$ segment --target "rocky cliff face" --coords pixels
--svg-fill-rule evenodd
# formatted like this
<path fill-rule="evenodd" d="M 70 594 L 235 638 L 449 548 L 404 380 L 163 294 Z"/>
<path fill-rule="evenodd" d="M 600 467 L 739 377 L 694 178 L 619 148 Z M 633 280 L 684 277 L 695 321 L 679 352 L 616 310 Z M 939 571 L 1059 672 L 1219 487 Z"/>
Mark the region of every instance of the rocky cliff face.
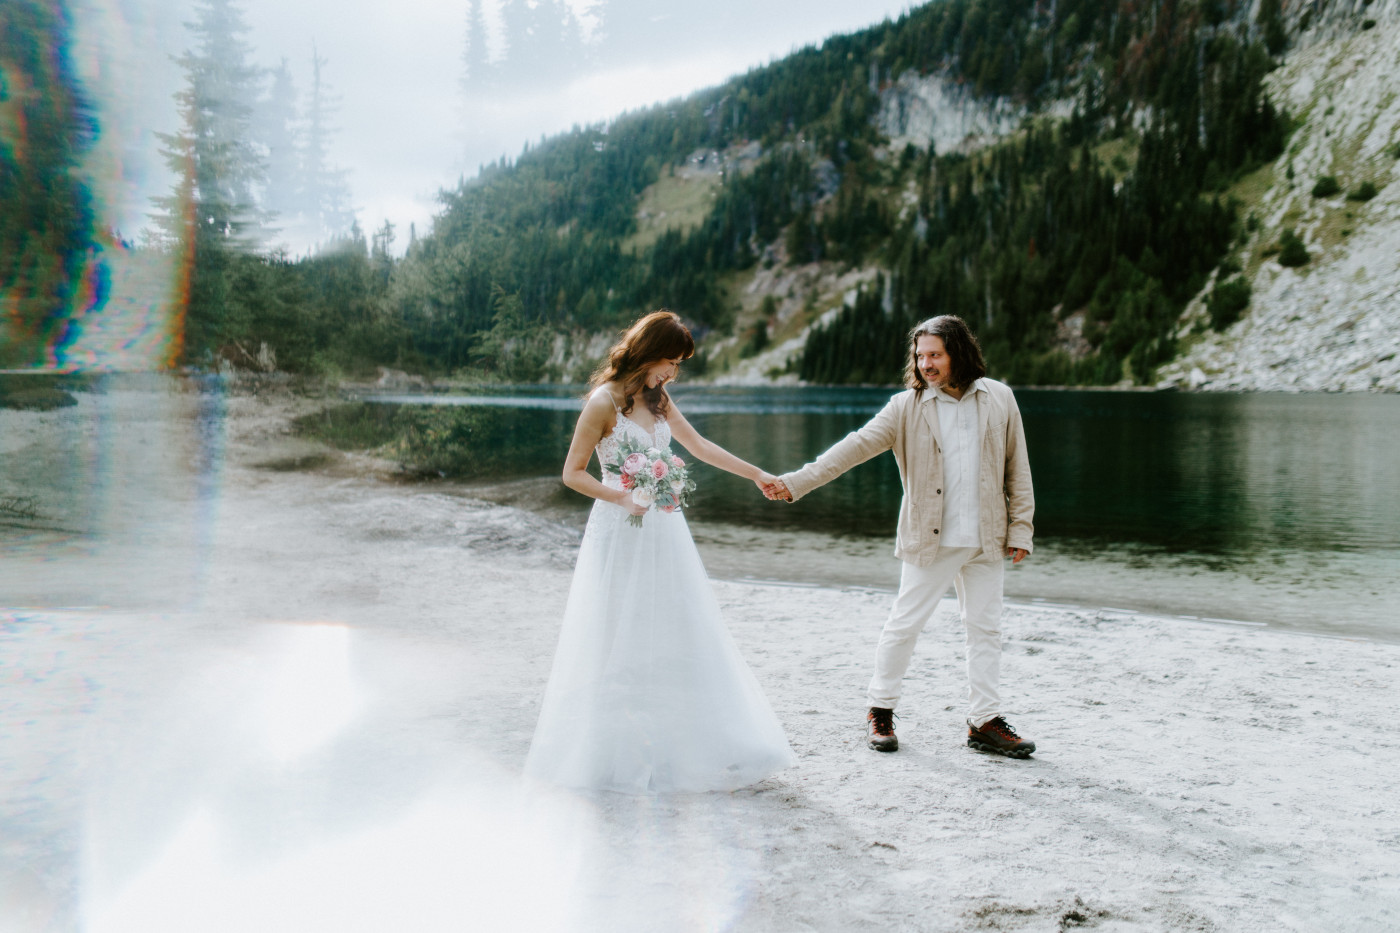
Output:
<path fill-rule="evenodd" d="M 812 327 L 827 323 L 844 305 L 854 303 L 858 289 L 872 282 L 881 269 L 873 264 L 849 268 L 840 263 L 825 261 L 790 267 L 782 241 L 769 245 L 765 262 L 740 290 L 741 319 L 748 319 L 766 294 L 777 298 L 777 312 L 768 326 L 776 342 L 752 357 L 730 360 L 723 372 L 712 372 L 703 379 L 717 385 L 796 384 L 800 381 L 790 365 L 799 358 Z M 880 91 L 880 109 L 876 118 L 880 131 L 890 139 L 890 145 L 877 153 L 877 158 L 889 158 L 909 144 L 940 153 L 957 152 L 970 153 L 1016 131 L 1028 111 L 1005 100 L 981 101 L 957 83 L 936 75 L 922 76 L 911 70 Z M 830 161 L 817 162 L 819 205 L 834 196 L 839 179 Z M 741 333 L 708 342 L 705 349 L 713 355 L 723 355 L 743 342 Z M 902 206 L 907 210 L 913 209 L 914 195 L 909 191 Z M 794 322 L 808 316 L 805 326 L 796 326 Z M 820 312 L 810 317 L 809 308 Z"/>
<path fill-rule="evenodd" d="M 934 147 L 935 152 L 971 151 L 1015 130 L 1027 111 L 1001 99 L 993 102 L 980 101 L 964 88 L 937 75 L 922 76 L 910 70 L 880 93 L 880 109 L 877 120 L 880 131 L 890 138 L 895 152 L 910 143 L 920 148 Z"/>
<path fill-rule="evenodd" d="M 1327 9 L 1270 79 L 1272 98 L 1301 121 L 1283 158 L 1262 176 L 1258 202 L 1247 206 L 1259 224 L 1238 258 L 1254 289 L 1251 306 L 1241 319 L 1223 333 L 1205 332 L 1205 292 L 1187 308 L 1179 336 L 1187 350 L 1158 374 L 1163 385 L 1226 390 L 1400 390 L 1400 154 L 1400 0 L 1357 1 Z M 1309 253 L 1309 262 L 1292 268 L 1281 265 L 1277 245 L 1282 231 L 1294 229 Z M 1325 175 L 1337 179 L 1336 193 L 1314 195 L 1315 184 Z M 1365 200 L 1367 182 L 1377 193 Z"/>
<path fill-rule="evenodd" d="M 1159 370 L 1159 386 L 1214 390 L 1332 391 L 1400 391 L 1400 95 L 1400 0 L 1315 0 L 1283 6 L 1294 43 L 1283 64 L 1269 79 L 1270 96 L 1299 122 L 1284 156 L 1241 186 L 1248 189 L 1242 214 L 1254 215 L 1248 240 L 1234 256 L 1252 287 L 1252 302 L 1238 322 L 1220 334 L 1210 329 L 1207 302 L 1215 277 L 1186 309 L 1180 326 L 1181 357 Z M 944 77 L 910 72 L 881 90 L 877 123 L 895 153 L 908 144 L 941 152 L 971 152 L 1017 130 L 1028 112 L 1007 101 L 984 102 Z M 761 382 L 801 349 L 808 331 L 802 333 L 735 367 L 722 381 Z M 1310 255 L 1307 264 L 1291 268 L 1280 264 L 1279 238 L 1287 229 L 1296 232 Z M 1336 194 L 1313 196 L 1313 188 L 1324 175 L 1337 179 Z M 1069 101 L 1050 107 L 1050 115 L 1067 116 Z M 1375 188 L 1375 195 L 1362 199 L 1366 182 Z"/>

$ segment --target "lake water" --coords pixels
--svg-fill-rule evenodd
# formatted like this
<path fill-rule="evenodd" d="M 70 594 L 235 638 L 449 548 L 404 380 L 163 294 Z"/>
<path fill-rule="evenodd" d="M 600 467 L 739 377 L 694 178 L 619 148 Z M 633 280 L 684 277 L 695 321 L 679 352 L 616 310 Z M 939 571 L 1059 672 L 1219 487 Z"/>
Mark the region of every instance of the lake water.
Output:
<path fill-rule="evenodd" d="M 1258 623 L 1331 634 L 1400 638 L 1400 397 L 1384 395 L 1206 394 L 1022 390 L 1018 392 L 1036 491 L 1036 554 L 1008 575 L 1008 592 L 1014 596 Z M 752 560 L 745 576 L 888 587 L 897 580 L 897 564 L 888 555 L 902 489 L 893 458 L 885 453 L 790 507 L 767 503 L 748 482 L 700 464 L 690 515 L 699 539 L 744 533 L 786 536 L 774 561 Z M 782 388 L 721 388 L 679 385 L 673 394 L 700 433 L 775 474 L 796 468 L 866 421 L 890 397 L 890 389 Z M 576 388 L 505 389 L 469 396 L 380 396 L 380 402 L 486 405 L 509 420 L 524 462 L 552 475 L 562 460 L 580 403 Z M 581 512 L 589 503 L 580 496 L 563 499 Z M 808 554 L 793 535 L 810 535 Z"/>

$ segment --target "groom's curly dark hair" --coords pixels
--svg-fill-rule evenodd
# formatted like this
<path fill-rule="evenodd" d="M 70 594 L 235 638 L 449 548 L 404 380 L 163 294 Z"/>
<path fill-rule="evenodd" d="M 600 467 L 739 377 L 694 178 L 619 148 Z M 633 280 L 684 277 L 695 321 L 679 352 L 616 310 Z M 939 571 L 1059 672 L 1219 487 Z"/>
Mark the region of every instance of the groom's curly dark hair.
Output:
<path fill-rule="evenodd" d="M 918 324 L 911 330 L 908 340 L 909 349 L 905 374 L 905 387 L 921 391 L 928 389 L 929 385 L 917 365 L 915 355 L 915 345 L 919 336 L 936 336 L 940 338 L 952 362 L 952 369 L 948 382 L 955 389 L 964 390 L 978 379 L 986 375 L 986 366 L 980 346 L 968 325 L 959 317 L 954 315 L 939 315 Z"/>

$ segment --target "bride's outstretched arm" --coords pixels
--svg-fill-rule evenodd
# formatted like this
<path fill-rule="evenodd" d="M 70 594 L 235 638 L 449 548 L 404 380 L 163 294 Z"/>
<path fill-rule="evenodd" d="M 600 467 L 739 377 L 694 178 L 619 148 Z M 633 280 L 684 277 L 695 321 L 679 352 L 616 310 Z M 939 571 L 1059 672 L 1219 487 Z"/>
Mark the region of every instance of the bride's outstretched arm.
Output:
<path fill-rule="evenodd" d="M 646 508 L 638 505 L 627 491 L 608 487 L 588 472 L 587 467 L 595 447 L 604 435 L 612 429 L 615 418 L 612 406 L 604 395 L 598 394 L 589 399 L 578 421 L 562 473 L 562 480 L 566 486 L 591 497 L 616 504 L 635 515 L 645 514 Z"/>
<path fill-rule="evenodd" d="M 695 457 L 708 464 L 751 480 L 766 496 L 776 477 L 745 461 L 702 436 L 689 423 L 675 405 L 673 399 L 667 418 L 673 437 Z"/>

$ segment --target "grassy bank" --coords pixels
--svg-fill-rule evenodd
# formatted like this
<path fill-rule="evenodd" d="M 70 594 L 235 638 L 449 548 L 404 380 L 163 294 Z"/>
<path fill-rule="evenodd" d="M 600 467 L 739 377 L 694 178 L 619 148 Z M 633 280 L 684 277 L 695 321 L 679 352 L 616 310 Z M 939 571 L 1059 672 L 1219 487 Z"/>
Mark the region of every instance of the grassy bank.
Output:
<path fill-rule="evenodd" d="M 84 377 L 71 375 L 35 373 L 31 374 L 0 374 L 0 408 L 18 410 L 44 411 L 73 406 L 78 404 L 71 391 L 89 388 L 88 381 Z"/>
<path fill-rule="evenodd" d="M 472 479 L 525 477 L 548 474 L 557 471 L 575 416 L 575 412 L 539 411 L 467 406 L 399 405 L 352 401 L 295 420 L 296 432 L 341 450 L 371 453 L 396 462 L 408 473 L 415 476 Z"/>

